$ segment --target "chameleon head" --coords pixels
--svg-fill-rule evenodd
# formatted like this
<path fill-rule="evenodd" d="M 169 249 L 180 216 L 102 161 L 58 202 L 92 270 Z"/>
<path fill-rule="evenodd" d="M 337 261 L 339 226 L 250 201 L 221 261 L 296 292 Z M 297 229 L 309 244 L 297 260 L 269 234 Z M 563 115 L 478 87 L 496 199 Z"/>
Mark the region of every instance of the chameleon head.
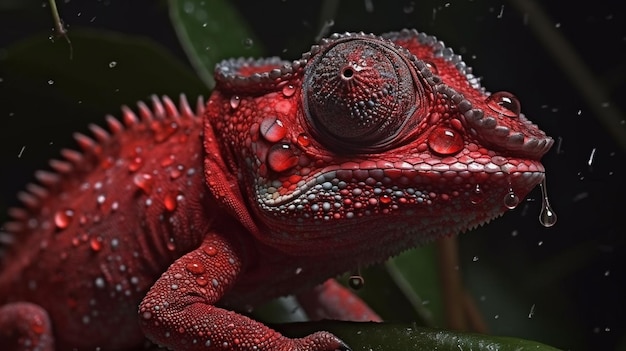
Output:
<path fill-rule="evenodd" d="M 299 60 L 287 62 L 274 58 L 257 60 L 243 59 L 224 61 L 216 69 L 217 86 L 206 111 L 206 132 L 214 134 L 225 150 L 220 156 L 237 183 L 237 189 L 249 203 L 242 205 L 259 224 L 257 233 L 270 245 L 302 255 L 318 255 L 325 249 L 342 255 L 371 250 L 373 260 L 443 235 L 454 234 L 484 223 L 514 207 L 544 178 L 544 169 L 539 160 L 552 147 L 553 141 L 521 114 L 519 100 L 509 92 L 488 93 L 460 58 L 433 37 L 414 31 L 404 30 L 379 37 L 361 33 L 336 34 L 316 45 Z M 207 178 L 208 183 L 219 181 L 213 171 Z"/>

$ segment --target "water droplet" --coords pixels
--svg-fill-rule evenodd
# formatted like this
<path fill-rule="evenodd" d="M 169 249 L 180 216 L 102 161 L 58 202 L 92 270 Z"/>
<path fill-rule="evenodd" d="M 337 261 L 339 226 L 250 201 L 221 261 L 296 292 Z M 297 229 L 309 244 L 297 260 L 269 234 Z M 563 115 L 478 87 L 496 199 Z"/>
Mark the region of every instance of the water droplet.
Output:
<path fill-rule="evenodd" d="M 230 105 L 232 109 L 236 109 L 239 107 L 240 103 L 240 97 L 236 95 L 233 95 L 230 99 Z"/>
<path fill-rule="evenodd" d="M 365 281 L 363 277 L 359 274 L 352 274 L 348 279 L 348 284 L 352 290 L 359 290 L 364 287 L 365 283 Z"/>
<path fill-rule="evenodd" d="M 70 224 L 72 220 L 74 215 L 74 211 L 70 209 L 65 209 L 63 210 L 57 211 L 54 216 L 54 222 L 57 228 L 59 229 L 63 229 L 67 228 Z"/>
<path fill-rule="evenodd" d="M 195 275 L 197 275 L 201 274 L 205 272 L 205 268 L 203 264 L 199 261 L 191 261 L 186 264 L 185 268 L 190 272 Z"/>
<path fill-rule="evenodd" d="M 164 206 L 167 211 L 171 212 L 175 210 L 177 206 L 177 192 L 171 192 L 167 194 L 166 194 L 163 201 Z"/>
<path fill-rule="evenodd" d="M 283 85 L 282 92 L 285 97 L 290 97 L 294 94 L 296 89 L 295 89 L 294 85 L 290 84 Z"/>
<path fill-rule="evenodd" d="M 138 170 L 142 165 L 143 163 L 143 159 L 139 157 L 134 157 L 129 163 L 128 168 L 130 172 L 134 172 Z"/>
<path fill-rule="evenodd" d="M 484 199 L 484 194 L 479 184 L 476 184 L 474 188 L 470 193 L 469 197 L 471 203 L 476 205 L 477 204 L 481 203 Z"/>
<path fill-rule="evenodd" d="M 519 117 L 521 110 L 521 104 L 516 96 L 508 92 L 504 91 L 500 91 L 493 94 L 487 97 L 485 101 L 489 108 L 495 112 L 502 115 L 509 117 Z"/>
<path fill-rule="evenodd" d="M 152 191 L 152 187 L 154 182 L 152 177 L 151 175 L 146 173 L 142 173 L 142 174 L 135 175 L 133 178 L 133 183 L 138 187 L 146 194 L 150 194 Z"/>
<path fill-rule="evenodd" d="M 89 244 L 90 244 L 90 248 L 95 252 L 99 252 L 102 248 L 102 239 L 99 237 L 93 237 L 95 238 L 91 238 Z"/>
<path fill-rule="evenodd" d="M 426 60 L 424 60 L 424 62 L 432 73 L 434 74 L 438 74 L 439 72 L 437 67 L 436 64 L 430 61 Z"/>
<path fill-rule="evenodd" d="M 298 135 L 297 139 L 297 143 L 302 147 L 307 147 L 310 145 L 310 141 L 309 136 L 304 133 L 302 133 Z"/>
<path fill-rule="evenodd" d="M 551 207 L 548 198 L 546 183 L 545 177 L 541 182 L 540 187 L 542 195 L 542 206 L 539 218 L 540 223 L 545 227 L 550 227 L 554 225 L 557 221 L 557 216 Z"/>
<path fill-rule="evenodd" d="M 200 286 L 204 286 L 208 285 L 208 280 L 206 278 L 202 277 L 197 277 L 195 281 Z"/>
<path fill-rule="evenodd" d="M 386 194 L 382 194 L 384 195 L 380 196 L 380 200 L 379 198 L 380 203 L 384 204 L 388 204 L 392 202 L 392 198 L 388 195 Z"/>
<path fill-rule="evenodd" d="M 457 153 L 463 149 L 464 143 L 463 137 L 457 132 L 450 128 L 444 127 L 436 127 L 430 134 L 428 138 L 427 143 L 431 150 L 438 154 L 445 155 L 452 155 Z"/>
<path fill-rule="evenodd" d="M 54 80 L 50 79 L 50 81 L 49 79 L 47 83 L 50 85 L 53 85 L 54 84 Z"/>
<path fill-rule="evenodd" d="M 509 191 L 504 197 L 503 201 L 505 206 L 509 209 L 513 209 L 517 207 L 520 201 L 519 197 L 514 193 L 512 189 L 509 189 Z"/>
<path fill-rule="evenodd" d="M 108 66 L 111 68 L 112 68 L 116 67 L 117 63 L 116 61 L 111 61 Z"/>
<path fill-rule="evenodd" d="M 244 48 L 248 49 L 252 47 L 254 44 L 254 43 L 253 39 L 249 38 L 246 38 L 242 40 L 242 45 L 243 43 Z"/>
<path fill-rule="evenodd" d="M 95 286 L 100 289 L 104 288 L 106 284 L 106 283 L 105 279 L 101 277 L 97 277 L 94 282 Z"/>
<path fill-rule="evenodd" d="M 167 249 L 170 251 L 174 251 L 176 250 L 176 246 L 174 242 L 173 238 L 170 238 L 170 239 L 166 244 Z"/>
<path fill-rule="evenodd" d="M 534 316 L 535 308 L 535 304 L 533 304 L 530 309 L 528 316 L 529 319 L 533 317 Z"/>
<path fill-rule="evenodd" d="M 217 253 L 217 249 L 215 247 L 211 246 L 207 246 L 203 248 L 203 250 L 207 255 L 211 256 L 215 256 Z"/>
<path fill-rule="evenodd" d="M 276 142 L 282 139 L 286 134 L 287 130 L 281 121 L 275 116 L 271 116 L 263 119 L 259 127 L 259 131 L 263 138 L 270 142 Z"/>
<path fill-rule="evenodd" d="M 272 146 L 268 152 L 267 157 L 267 162 L 269 166 L 273 171 L 277 172 L 281 172 L 285 171 L 294 167 L 298 164 L 299 158 L 295 154 L 290 145 L 285 143 L 286 144 L 276 144 Z"/>

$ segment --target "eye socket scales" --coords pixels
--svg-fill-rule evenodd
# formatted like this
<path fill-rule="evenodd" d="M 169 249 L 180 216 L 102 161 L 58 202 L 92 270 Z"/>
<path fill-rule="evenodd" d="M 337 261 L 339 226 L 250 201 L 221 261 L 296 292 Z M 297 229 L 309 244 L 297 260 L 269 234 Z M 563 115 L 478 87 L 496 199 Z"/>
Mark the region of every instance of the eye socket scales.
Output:
<path fill-rule="evenodd" d="M 397 136 L 418 107 L 419 94 L 423 93 L 423 88 L 417 78 L 415 68 L 408 57 L 391 43 L 378 38 L 366 37 L 349 37 L 327 42 L 315 56 L 310 59 L 304 74 L 304 106 L 306 122 L 332 146 L 354 150 L 372 150 L 382 148 Z"/>

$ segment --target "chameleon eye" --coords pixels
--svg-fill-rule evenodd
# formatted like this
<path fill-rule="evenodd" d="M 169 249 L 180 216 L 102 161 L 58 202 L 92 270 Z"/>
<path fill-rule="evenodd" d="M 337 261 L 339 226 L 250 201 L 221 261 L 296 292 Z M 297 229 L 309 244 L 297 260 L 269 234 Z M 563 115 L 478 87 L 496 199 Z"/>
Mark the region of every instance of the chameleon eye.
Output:
<path fill-rule="evenodd" d="M 315 56 L 308 66 L 304 78 L 304 105 L 307 120 L 328 144 L 351 149 L 370 150 L 382 148 L 398 135 L 416 108 L 416 89 L 412 68 L 396 49 L 384 42 L 369 39 L 353 39 L 337 43 Z"/>

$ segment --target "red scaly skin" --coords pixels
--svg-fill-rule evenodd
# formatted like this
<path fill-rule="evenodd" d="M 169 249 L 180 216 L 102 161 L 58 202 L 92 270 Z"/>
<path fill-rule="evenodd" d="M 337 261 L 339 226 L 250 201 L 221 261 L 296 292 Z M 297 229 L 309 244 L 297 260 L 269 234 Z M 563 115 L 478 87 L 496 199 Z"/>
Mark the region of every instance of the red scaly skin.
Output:
<path fill-rule="evenodd" d="M 311 291 L 315 285 L 350 269 L 381 261 L 405 249 L 485 223 L 511 208 L 545 177 L 539 160 L 554 142 L 520 113 L 518 100 L 510 93 L 487 93 L 458 56 L 433 37 L 414 31 L 405 30 L 380 37 L 362 34 L 333 35 L 293 62 L 273 59 L 224 61 L 216 69 L 217 85 L 208 103 L 192 109 L 183 97 L 177 107 L 169 98 L 153 99 L 152 108 L 139 103 L 139 117 L 124 107 L 122 122 L 108 117 L 109 131 L 93 126 L 94 139 L 79 134 L 76 138 L 83 152 L 63 150 L 63 159 L 50 162 L 54 172 L 37 172 L 38 185 L 32 184 L 19 196 L 25 206 L 10 211 L 14 221 L 5 224 L 0 242 L 7 243 L 0 272 L 0 345 L 9 350 L 136 349 L 149 340 L 176 350 L 330 350 L 348 347 L 329 332 L 319 332 L 300 339 L 290 339 L 234 310 L 245 310 L 271 298 L 288 294 L 300 294 L 305 307 L 315 316 L 328 316 L 318 311 L 332 311 L 333 317 L 378 321 L 378 317 L 358 301 L 354 305 L 345 290 L 331 281 Z"/>

